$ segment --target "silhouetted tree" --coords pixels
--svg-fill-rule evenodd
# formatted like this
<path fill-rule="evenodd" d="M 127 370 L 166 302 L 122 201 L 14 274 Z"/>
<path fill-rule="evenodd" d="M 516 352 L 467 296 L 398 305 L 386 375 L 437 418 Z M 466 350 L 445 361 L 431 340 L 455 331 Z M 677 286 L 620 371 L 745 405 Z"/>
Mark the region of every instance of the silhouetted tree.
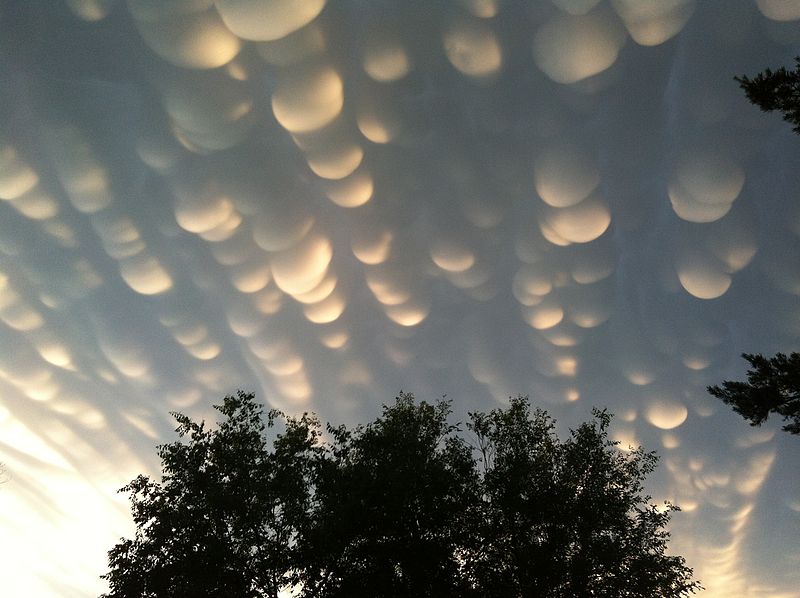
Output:
<path fill-rule="evenodd" d="M 253 395 L 239 392 L 237 396 L 226 396 L 222 404 L 214 407 L 226 417 L 213 432 L 175 412 L 180 437 L 188 437 L 188 442 L 175 442 L 158 447 L 163 470 L 161 483 L 140 475 L 121 490 L 130 493 L 132 516 L 137 527 L 135 539 L 124 539 L 109 552 L 109 573 L 103 576 L 112 588 L 107 598 L 158 597 L 184 598 L 277 597 L 280 589 L 291 583 L 295 564 L 295 540 L 310 510 L 309 473 L 315 457 L 319 428 L 314 418 L 285 419 L 285 431 L 277 437 L 270 452 L 263 432 L 282 414 L 272 410 L 266 420 Z"/>
<path fill-rule="evenodd" d="M 315 417 L 286 418 L 273 410 L 266 424 L 252 394 L 239 393 L 216 408 L 227 418 L 213 432 L 177 413 L 178 433 L 189 440 L 159 447 L 163 472 L 160 484 L 140 475 L 128 486 L 137 530 L 134 540 L 123 540 L 109 552 L 111 597 L 157 597 L 277 596 L 279 590 L 293 584 L 299 596 L 321 598 L 350 596 L 389 597 L 642 597 L 678 598 L 699 589 L 682 557 L 665 555 L 672 505 L 655 506 L 642 491 L 642 482 L 655 466 L 656 456 L 639 449 L 622 453 L 608 437 L 609 415 L 599 411 L 562 443 L 553 432 L 553 421 L 542 411 L 531 412 L 527 398 L 514 398 L 508 408 L 470 415 L 468 426 L 478 446 L 468 443 L 458 426 L 449 423 L 450 403 L 417 403 L 411 394 L 402 394 L 371 424 L 354 428 L 328 426 L 325 441 Z M 287 427 L 269 446 L 264 432 L 278 417 Z"/>
<path fill-rule="evenodd" d="M 639 448 L 628 453 L 620 451 L 607 435 L 611 417 L 606 411 L 594 411 L 595 421 L 581 425 L 562 443 L 554 433 L 554 421 L 541 409 L 531 413 L 527 398 L 513 399 L 508 409 L 474 414 L 469 427 L 476 435 L 484 472 L 482 478 L 483 516 L 467 561 L 466 572 L 481 597 L 514 597 L 543 596 L 556 598 L 603 597 L 673 597 L 689 595 L 699 588 L 682 557 L 665 555 L 669 534 L 664 529 L 676 507 L 669 504 L 654 505 L 643 491 L 642 483 L 655 466 L 658 457 Z"/>
<path fill-rule="evenodd" d="M 479 508 L 479 483 L 470 446 L 457 434 L 458 428 L 448 423 L 449 403 L 415 403 L 413 395 L 401 394 L 392 407 L 384 406 L 382 416 L 367 426 L 349 430 L 345 427 L 329 428 L 332 438 L 329 459 L 320 473 L 317 490 L 318 507 L 314 515 L 315 524 L 307 541 L 308 566 L 303 597 L 330 597 L 369 596 L 374 598 L 408 596 L 456 597 L 469 595 L 469 586 L 460 571 L 459 553 L 472 529 L 466 519 Z"/>
<path fill-rule="evenodd" d="M 800 57 L 796 57 L 796 67 L 792 72 L 783 67 L 774 72 L 769 68 L 752 78 L 745 76 L 734 77 L 744 91 L 750 102 L 760 107 L 764 111 L 772 111 L 777 110 L 783 113 L 783 119 L 792 124 L 794 132 L 800 134 Z"/>
<path fill-rule="evenodd" d="M 747 371 L 747 382 L 733 381 L 723 381 L 722 386 L 708 386 L 708 392 L 714 396 L 721 399 L 754 426 L 758 426 L 767 420 L 771 413 L 781 416 L 787 424 L 783 426 L 784 430 L 792 434 L 800 434 L 800 353 L 793 353 L 788 356 L 779 352 L 775 357 L 769 359 L 759 354 L 745 354 L 741 356 L 753 366 Z"/>

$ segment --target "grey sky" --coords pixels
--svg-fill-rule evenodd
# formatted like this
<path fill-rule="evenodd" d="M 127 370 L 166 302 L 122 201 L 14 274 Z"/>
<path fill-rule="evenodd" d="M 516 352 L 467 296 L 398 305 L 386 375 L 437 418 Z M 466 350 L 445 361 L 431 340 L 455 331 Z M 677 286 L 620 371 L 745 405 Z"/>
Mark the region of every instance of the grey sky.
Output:
<path fill-rule="evenodd" d="M 800 142 L 778 115 L 764 115 L 746 102 L 732 76 L 788 64 L 800 51 L 800 0 L 456 0 L 444 1 L 272 0 L 12 0 L 0 9 L 0 451 L 11 480 L 0 488 L 0 559 L 9 596 L 87 596 L 101 592 L 106 550 L 130 530 L 126 501 L 114 491 L 138 473 L 158 471 L 153 445 L 171 439 L 170 410 L 212 417 L 211 404 L 240 387 L 289 412 L 312 410 L 336 422 L 364 421 L 402 389 L 429 400 L 447 394 L 458 415 L 503 404 L 509 395 L 526 394 L 553 413 L 564 429 L 587 418 L 595 405 L 616 413 L 614 435 L 624 444 L 641 443 L 663 456 L 649 491 L 684 507 L 673 524 L 673 548 L 686 556 L 712 597 L 797 598 L 800 584 L 800 441 L 780 432 L 777 423 L 752 429 L 705 393 L 705 386 L 744 374 L 741 352 L 797 351 L 800 346 Z"/>

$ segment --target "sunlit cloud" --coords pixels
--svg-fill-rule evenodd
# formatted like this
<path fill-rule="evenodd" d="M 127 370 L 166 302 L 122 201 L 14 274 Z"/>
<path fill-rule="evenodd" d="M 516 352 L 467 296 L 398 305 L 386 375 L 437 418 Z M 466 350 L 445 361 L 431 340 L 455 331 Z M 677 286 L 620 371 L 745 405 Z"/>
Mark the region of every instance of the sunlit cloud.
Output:
<path fill-rule="evenodd" d="M 444 31 L 443 42 L 445 52 L 452 65 L 462 74 L 479 79 L 490 77 L 494 75 L 500 70 L 503 60 L 502 49 L 489 24 L 482 21 L 459 18 L 449 25 Z"/>
<path fill-rule="evenodd" d="M 789 21 L 800 20 L 800 8 L 796 3 L 786 0 L 756 0 L 756 4 L 763 15 L 768 18 L 777 21 Z"/>
<path fill-rule="evenodd" d="M 317 130 L 331 123 L 341 112 L 344 102 L 344 92 L 342 80 L 337 72 L 329 66 L 324 65 L 313 65 L 287 73 L 281 81 L 272 98 L 272 107 L 275 117 L 284 128 L 293 133 L 306 133 Z"/>
<path fill-rule="evenodd" d="M 243 39 L 261 41 L 278 40 L 291 34 L 312 22 L 325 7 L 326 1 L 322 0 L 215 0 L 216 7 L 225 23 L 232 32 Z"/>
<path fill-rule="evenodd" d="M 241 48 L 241 42 L 224 24 L 217 10 L 205 3 L 183 3 L 185 9 L 174 8 L 171 4 L 160 6 L 156 3 L 145 0 L 131 0 L 128 4 L 137 28 L 148 47 L 160 57 L 176 66 L 197 69 L 213 69 L 226 64 L 238 54 Z"/>
<path fill-rule="evenodd" d="M 639 44 L 646 46 L 654 46 L 664 43 L 679 33 L 690 19 L 695 9 L 695 0 L 612 0 L 612 5 L 620 16 L 632 38 Z"/>
<path fill-rule="evenodd" d="M 589 13 L 572 15 L 564 14 L 553 16 L 536 31 L 533 38 L 533 54 L 536 64 L 549 78 L 558 83 L 566 84 L 575 83 L 602 72 L 613 65 L 625 40 L 624 30 L 612 14 L 601 9 Z"/>
<path fill-rule="evenodd" d="M 307 0 L 67 0 L 45 12 L 36 3 L 13 0 L 0 29 L 14 51 L 0 57 L 6 78 L 0 119 L 0 459 L 11 475 L 0 488 L 1 533 L 15 541 L 0 556 L 10 567 L 3 586 L 9 595 L 78 596 L 102 594 L 106 551 L 131 528 L 125 500 L 114 491 L 139 472 L 156 472 L 154 445 L 171 440 L 173 409 L 214 420 L 213 403 L 240 386 L 287 413 L 314 411 L 333 423 L 363 421 L 402 388 L 426 399 L 453 398 L 454 421 L 469 411 L 491 409 L 521 392 L 556 416 L 561 431 L 589 418 L 593 405 L 615 412 L 611 432 L 624 451 L 642 444 L 662 456 L 647 492 L 683 507 L 671 526 L 673 551 L 686 557 L 712 597 L 794 598 L 799 583 L 797 449 L 773 424 L 751 429 L 705 391 L 706 386 L 742 376 L 740 352 L 794 352 L 800 338 L 800 217 L 796 138 L 780 119 L 751 107 L 731 77 L 788 63 L 800 43 L 799 8 L 787 0 L 533 0 L 433 0 L 420 11 L 402 3 Z"/>

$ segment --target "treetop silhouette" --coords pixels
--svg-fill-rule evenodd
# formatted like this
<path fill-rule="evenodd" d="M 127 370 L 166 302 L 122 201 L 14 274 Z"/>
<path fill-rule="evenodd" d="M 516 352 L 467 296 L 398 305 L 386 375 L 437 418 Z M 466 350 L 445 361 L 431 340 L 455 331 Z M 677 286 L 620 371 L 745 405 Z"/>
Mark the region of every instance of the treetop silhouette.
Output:
<path fill-rule="evenodd" d="M 767 358 L 760 354 L 743 354 L 742 357 L 752 365 L 747 374 L 747 381 L 723 381 L 722 385 L 708 386 L 708 392 L 732 407 L 735 412 L 741 415 L 753 426 L 759 426 L 767 420 L 770 414 L 780 415 L 785 423 L 782 429 L 792 434 L 800 434 L 800 353 L 792 353 L 788 356 L 779 352 L 773 358 Z"/>
<path fill-rule="evenodd" d="M 783 115 L 783 119 L 793 125 L 793 132 L 800 134 L 800 57 L 795 57 L 795 70 L 788 70 L 784 66 L 775 71 L 768 68 L 752 78 L 743 75 L 734 77 L 744 91 L 750 102 L 760 107 L 762 111 L 780 111 Z"/>
<path fill-rule="evenodd" d="M 555 433 L 553 419 L 542 410 L 532 410 L 526 397 L 513 398 L 506 408 L 471 414 L 465 428 L 450 422 L 451 408 L 447 400 L 430 404 L 403 393 L 369 425 L 354 427 L 322 425 L 313 414 L 292 418 L 274 410 L 265 414 L 252 394 L 241 392 L 215 407 L 224 417 L 214 430 L 177 413 L 179 441 L 158 447 L 162 463 L 161 482 L 140 475 L 122 490 L 129 493 L 136 532 L 134 539 L 123 539 L 109 551 L 108 597 L 277 597 L 291 587 L 296 596 L 323 598 L 351 596 L 394 597 L 665 597 L 687 596 L 700 588 L 682 557 L 665 554 L 669 537 L 666 526 L 676 506 L 654 504 L 643 489 L 644 480 L 656 465 L 656 455 L 640 448 L 624 453 L 608 436 L 611 415 L 601 410 L 562 441 Z"/>

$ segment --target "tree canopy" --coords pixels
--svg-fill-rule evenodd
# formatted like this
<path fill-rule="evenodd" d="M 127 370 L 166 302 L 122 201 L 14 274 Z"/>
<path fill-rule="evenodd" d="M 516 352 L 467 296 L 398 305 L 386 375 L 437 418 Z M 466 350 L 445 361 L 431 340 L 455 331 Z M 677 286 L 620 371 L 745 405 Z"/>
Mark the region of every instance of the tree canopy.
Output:
<path fill-rule="evenodd" d="M 130 494 L 131 510 L 136 529 L 135 539 L 123 539 L 109 553 L 109 573 L 103 576 L 110 584 L 109 597 L 212 598 L 277 596 L 280 588 L 290 583 L 298 535 L 311 505 L 309 467 L 318 448 L 319 423 L 307 415 L 297 419 L 282 417 L 286 430 L 275 438 L 270 451 L 263 431 L 273 425 L 279 414 L 271 410 L 266 419 L 252 394 L 240 393 L 225 398 L 222 405 L 214 406 L 225 418 L 214 431 L 178 413 L 173 414 L 178 423 L 177 433 L 189 442 L 178 441 L 158 447 L 162 465 L 161 483 L 141 475 L 120 490 Z"/>
<path fill-rule="evenodd" d="M 669 535 L 665 528 L 676 506 L 653 504 L 642 488 L 644 480 L 656 465 L 656 455 L 643 450 L 621 451 L 607 434 L 612 416 L 601 410 L 562 441 L 555 433 L 554 422 L 543 410 L 532 410 L 526 397 L 516 397 L 507 408 L 471 414 L 465 428 L 450 422 L 450 402 L 417 402 L 411 394 L 401 394 L 374 422 L 353 428 L 329 425 L 324 429 L 313 414 L 292 418 L 274 410 L 265 414 L 253 395 L 241 392 L 215 407 L 225 418 L 212 430 L 177 413 L 179 440 L 159 447 L 162 464 L 161 482 L 140 475 L 121 490 L 129 493 L 136 532 L 134 539 L 123 539 L 109 551 L 108 598 L 245 596 L 276 598 L 291 589 L 296 596 L 326 598 L 343 596 L 400 597 L 673 597 L 685 596 L 700 588 L 683 558 L 666 554 Z"/>
<path fill-rule="evenodd" d="M 738 76 L 734 78 L 740 85 L 750 102 L 760 107 L 762 111 L 780 111 L 783 115 L 783 119 L 793 125 L 793 132 L 800 134 L 800 56 L 795 59 L 796 65 L 793 71 L 782 67 L 775 71 L 768 68 L 752 78 L 745 76 Z"/>
<path fill-rule="evenodd" d="M 784 422 L 788 422 L 782 429 L 792 434 L 800 434 L 800 353 L 792 353 L 788 356 L 779 352 L 773 358 L 767 358 L 760 354 L 743 354 L 742 357 L 750 363 L 751 367 L 747 373 L 747 381 L 723 381 L 722 385 L 708 386 L 708 392 L 732 407 L 735 412 L 741 415 L 753 426 L 759 426 L 767 420 L 770 414 L 781 416 Z"/>

